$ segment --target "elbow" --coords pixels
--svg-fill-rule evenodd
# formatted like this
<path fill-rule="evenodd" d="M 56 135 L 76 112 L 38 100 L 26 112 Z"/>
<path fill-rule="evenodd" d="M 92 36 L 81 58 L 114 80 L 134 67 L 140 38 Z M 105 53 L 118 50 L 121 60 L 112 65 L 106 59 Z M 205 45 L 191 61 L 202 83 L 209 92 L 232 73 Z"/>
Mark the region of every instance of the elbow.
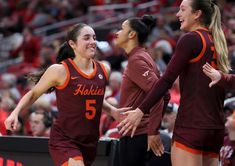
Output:
<path fill-rule="evenodd" d="M 38 96 L 39 97 L 35 91 L 31 90 L 27 93 L 30 103 L 32 103 L 37 100 Z"/>
<path fill-rule="evenodd" d="M 165 77 L 162 78 L 162 79 L 168 90 L 169 89 L 173 86 L 173 85 L 176 79 L 169 78 Z"/>

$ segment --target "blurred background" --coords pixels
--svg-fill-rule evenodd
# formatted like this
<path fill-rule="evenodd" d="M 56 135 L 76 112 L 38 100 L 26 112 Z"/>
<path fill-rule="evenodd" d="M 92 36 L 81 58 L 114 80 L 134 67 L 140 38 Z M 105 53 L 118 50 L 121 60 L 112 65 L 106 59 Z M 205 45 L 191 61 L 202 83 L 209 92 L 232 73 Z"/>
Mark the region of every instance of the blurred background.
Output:
<path fill-rule="evenodd" d="M 51 126 L 57 115 L 56 99 L 54 93 L 46 94 L 39 98 L 29 110 L 24 110 L 20 115 L 18 129 L 14 132 L 10 132 L 6 131 L 3 122 L 16 105 L 20 99 L 34 84 L 27 81 L 26 76 L 28 73 L 37 71 L 47 67 L 54 63 L 59 46 L 65 41 L 66 31 L 72 25 L 81 22 L 86 23 L 95 29 L 97 37 L 97 43 L 98 49 L 96 59 L 103 61 L 109 64 L 112 70 L 109 84 L 106 91 L 106 99 L 113 105 L 118 107 L 119 101 L 119 91 L 122 79 L 122 72 L 127 64 L 126 57 L 123 51 L 115 46 L 114 37 L 122 22 L 126 19 L 133 16 L 141 16 L 145 14 L 151 14 L 156 20 L 156 24 L 152 29 L 145 46 L 163 74 L 168 63 L 172 56 L 178 39 L 182 33 L 179 29 L 179 23 L 175 15 L 182 0 L 75 0 L 0 0 L 0 134 L 3 135 L 45 137 L 49 136 Z M 235 67 L 235 4 L 234 0 L 220 0 L 218 3 L 221 9 L 222 15 L 222 22 L 228 45 L 229 53 L 229 57 L 233 70 Z M 178 81 L 177 79 L 171 90 L 171 99 L 166 112 L 163 118 L 162 127 L 162 131 L 171 136 L 178 107 L 180 98 Z M 102 114 L 101 118 L 100 131 L 101 139 L 114 138 L 118 139 L 120 137 L 116 128 L 117 122 L 106 114 Z M 226 115 L 230 115 L 235 108 L 234 91 L 227 91 L 225 106 Z"/>

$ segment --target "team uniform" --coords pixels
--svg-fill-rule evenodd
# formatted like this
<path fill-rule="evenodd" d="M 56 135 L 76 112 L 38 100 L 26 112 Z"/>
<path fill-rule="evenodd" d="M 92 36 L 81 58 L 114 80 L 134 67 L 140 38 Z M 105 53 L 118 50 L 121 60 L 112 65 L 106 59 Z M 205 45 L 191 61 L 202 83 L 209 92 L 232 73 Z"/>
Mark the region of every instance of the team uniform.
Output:
<path fill-rule="evenodd" d="M 128 55 L 128 64 L 123 74 L 123 78 L 121 88 L 120 107 L 129 107 L 136 108 L 139 104 L 145 98 L 147 93 L 153 86 L 156 80 L 159 80 L 160 74 L 154 62 L 150 56 L 143 47 L 136 46 Z M 130 133 L 120 139 L 120 161 L 122 166 L 139 165 L 145 165 L 145 162 L 148 155 L 147 148 L 147 135 L 157 135 L 160 127 L 162 115 L 163 105 L 163 98 L 158 103 L 154 105 L 150 111 L 150 114 L 146 114 L 142 119 L 137 129 L 133 138 L 130 137 Z"/>
<path fill-rule="evenodd" d="M 50 153 L 54 161 L 56 166 L 66 166 L 69 158 L 75 158 L 73 159 L 83 160 L 86 166 L 89 166 L 94 161 L 96 154 L 96 149 L 99 137 L 99 124 L 105 90 L 105 87 L 107 83 L 107 75 L 103 66 L 97 62 L 93 60 L 94 71 L 89 75 L 82 72 L 71 59 L 66 59 L 62 63 L 66 69 L 67 75 L 66 82 L 62 85 L 56 87 L 57 106 L 59 111 L 58 117 L 52 127 L 50 136 L 49 147 Z"/>
<path fill-rule="evenodd" d="M 229 90 L 230 89 L 235 89 L 235 75 L 233 74 L 229 74 L 221 73 L 221 79 L 218 83 L 218 85 L 220 85 Z"/>
<path fill-rule="evenodd" d="M 143 112 L 147 112 L 150 106 L 160 99 L 166 91 L 166 90 L 170 88 L 177 77 L 179 76 L 181 97 L 179 109 L 176 120 L 173 136 L 173 140 L 176 146 L 177 147 L 195 154 L 207 155 L 213 157 L 218 157 L 220 149 L 223 143 L 224 133 L 224 125 L 223 102 L 225 98 L 225 90 L 220 86 L 216 85 L 211 88 L 209 88 L 210 79 L 203 73 L 202 67 L 206 62 L 210 63 L 213 67 L 217 68 L 216 57 L 216 53 L 212 37 L 207 29 L 197 29 L 199 30 L 187 33 L 178 41 L 175 53 L 170 62 L 166 71 L 161 80 L 157 82 L 145 101 L 139 107 Z"/>

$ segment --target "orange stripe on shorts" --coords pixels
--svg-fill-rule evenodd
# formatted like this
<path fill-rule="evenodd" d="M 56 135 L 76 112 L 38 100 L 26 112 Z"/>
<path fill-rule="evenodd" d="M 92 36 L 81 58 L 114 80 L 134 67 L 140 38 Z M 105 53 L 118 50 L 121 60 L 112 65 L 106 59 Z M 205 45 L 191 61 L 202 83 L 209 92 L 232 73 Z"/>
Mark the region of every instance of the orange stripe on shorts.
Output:
<path fill-rule="evenodd" d="M 72 158 L 75 160 L 82 160 L 83 162 L 83 157 L 81 156 L 77 156 Z M 68 166 L 68 161 L 67 161 L 60 166 Z"/>
<path fill-rule="evenodd" d="M 219 154 L 212 152 L 207 152 L 195 149 L 188 147 L 185 145 L 175 141 L 174 142 L 176 146 L 177 147 L 190 153 L 195 154 L 199 154 L 205 156 L 207 156 L 211 158 L 218 158 L 219 156 Z"/>
<path fill-rule="evenodd" d="M 211 158 L 218 158 L 219 156 L 219 154 L 212 152 L 204 152 L 203 150 L 203 156 L 207 156 Z"/>
<path fill-rule="evenodd" d="M 176 147 L 180 148 L 180 149 L 184 150 L 193 154 L 203 154 L 203 151 L 195 149 L 188 147 L 185 145 L 178 142 L 174 141 Z"/>

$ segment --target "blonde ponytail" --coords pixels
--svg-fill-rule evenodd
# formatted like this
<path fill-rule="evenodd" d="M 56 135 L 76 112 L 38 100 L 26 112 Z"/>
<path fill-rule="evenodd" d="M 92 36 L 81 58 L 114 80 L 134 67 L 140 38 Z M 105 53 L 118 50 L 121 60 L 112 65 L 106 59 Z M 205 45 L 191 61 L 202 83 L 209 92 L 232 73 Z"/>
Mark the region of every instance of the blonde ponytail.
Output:
<path fill-rule="evenodd" d="M 214 39 L 214 43 L 217 54 L 217 60 L 218 68 L 222 71 L 226 73 L 228 73 L 231 68 L 228 58 L 228 51 L 227 44 L 224 33 L 221 26 L 221 16 L 219 7 L 217 5 L 213 4 L 214 12 L 211 21 L 211 25 L 210 23 L 209 29 L 212 33 L 213 39 Z"/>

